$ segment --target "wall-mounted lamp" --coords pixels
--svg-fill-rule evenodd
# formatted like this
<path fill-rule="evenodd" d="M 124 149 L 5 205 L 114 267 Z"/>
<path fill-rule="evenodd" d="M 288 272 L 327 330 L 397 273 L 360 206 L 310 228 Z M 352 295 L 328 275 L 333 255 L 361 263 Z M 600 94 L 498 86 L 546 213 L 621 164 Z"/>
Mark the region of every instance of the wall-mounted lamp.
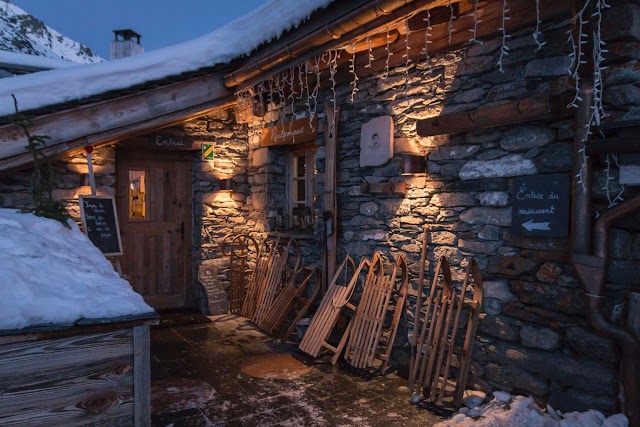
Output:
<path fill-rule="evenodd" d="M 219 185 L 219 191 L 232 192 L 235 190 L 235 183 L 231 178 L 227 178 L 225 179 L 221 179 L 218 181 Z"/>
<path fill-rule="evenodd" d="M 427 174 L 427 159 L 426 155 L 403 153 L 401 156 L 401 175 Z"/>

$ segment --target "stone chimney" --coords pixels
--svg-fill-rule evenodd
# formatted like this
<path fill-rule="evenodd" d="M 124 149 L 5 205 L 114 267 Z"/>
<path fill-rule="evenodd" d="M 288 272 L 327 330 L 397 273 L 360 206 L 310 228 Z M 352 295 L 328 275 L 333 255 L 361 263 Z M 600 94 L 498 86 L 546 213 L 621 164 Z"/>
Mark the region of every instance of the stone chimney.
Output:
<path fill-rule="evenodd" d="M 137 55 L 144 53 L 144 48 L 140 43 L 141 35 L 130 29 L 124 29 L 120 30 L 113 30 L 114 34 L 114 39 L 111 44 L 110 55 L 110 59 L 115 59 Z"/>

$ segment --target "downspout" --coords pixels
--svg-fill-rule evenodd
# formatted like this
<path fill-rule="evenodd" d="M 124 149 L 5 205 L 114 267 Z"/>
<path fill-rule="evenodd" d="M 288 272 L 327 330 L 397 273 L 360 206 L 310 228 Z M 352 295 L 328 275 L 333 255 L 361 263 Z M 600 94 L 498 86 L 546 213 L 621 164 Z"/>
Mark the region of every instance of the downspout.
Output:
<path fill-rule="evenodd" d="M 359 0 L 355 5 L 354 9 L 333 19 L 326 17 L 324 21 L 315 24 L 316 29 L 298 39 L 290 41 L 284 40 L 280 42 L 276 41 L 273 48 L 259 56 L 251 56 L 246 60 L 247 64 L 222 78 L 224 85 L 229 88 L 248 83 L 265 73 L 273 73 L 281 68 L 289 66 L 290 61 L 300 62 L 326 50 L 338 44 L 338 40 L 347 35 L 350 39 L 373 29 L 369 24 L 383 16 L 408 13 L 402 8 L 409 5 L 411 10 L 429 4 L 429 0 Z M 343 0 L 337 0 L 333 3 L 344 3 L 336 5 L 337 8 L 349 4 Z"/>
<path fill-rule="evenodd" d="M 640 342 L 630 333 L 620 326 L 608 320 L 603 314 L 604 292 L 608 269 L 608 231 L 614 221 L 640 209 L 640 195 L 604 213 L 596 222 L 594 232 L 594 255 L 590 255 L 592 241 L 592 165 L 585 152 L 585 144 L 587 140 L 593 102 L 593 79 L 594 67 L 592 55 L 586 54 L 587 63 L 580 67 L 579 95 L 582 99 L 574 120 L 572 230 L 572 262 L 584 290 L 586 299 L 587 319 L 595 331 L 602 335 L 613 339 L 621 350 L 620 374 L 623 382 L 624 395 L 621 400 L 622 407 L 632 426 L 640 426 L 640 369 L 637 361 L 640 356 Z M 581 2 L 573 1 L 574 16 Z M 592 23 L 592 9 L 586 11 Z M 574 23 L 574 33 L 578 31 L 577 23 Z M 589 44 L 585 49 L 589 52 Z"/>

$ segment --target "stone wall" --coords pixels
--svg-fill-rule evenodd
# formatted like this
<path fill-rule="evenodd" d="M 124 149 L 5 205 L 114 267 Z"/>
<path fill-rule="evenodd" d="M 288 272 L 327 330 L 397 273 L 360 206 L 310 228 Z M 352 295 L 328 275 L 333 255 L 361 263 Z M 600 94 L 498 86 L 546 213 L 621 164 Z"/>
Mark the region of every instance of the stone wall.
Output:
<path fill-rule="evenodd" d="M 214 265 L 217 272 L 216 292 L 226 292 L 228 285 L 229 258 L 225 257 L 220 250 L 220 244 L 229 233 L 235 235 L 253 231 L 253 224 L 247 221 L 247 211 L 246 202 L 249 191 L 247 179 L 247 136 L 246 125 L 237 124 L 230 110 L 225 110 L 183 124 L 185 133 L 199 143 L 211 143 L 215 145 L 213 162 L 202 160 L 202 156 L 197 156 L 194 166 L 194 180 L 192 185 L 194 201 L 193 254 L 192 253 L 193 266 L 194 292 L 197 306 L 205 313 L 220 314 L 225 311 L 223 306 L 215 307 L 207 306 L 207 291 L 197 281 L 199 268 L 204 263 Z M 236 186 L 232 193 L 220 191 L 219 179 L 231 178 Z"/>
<path fill-rule="evenodd" d="M 485 281 L 485 297 L 469 384 L 488 391 L 497 389 L 549 398 L 557 405 L 576 408 L 582 405 L 607 411 L 616 410 L 618 386 L 618 355 L 613 343 L 593 333 L 585 320 L 583 292 L 569 262 L 569 239 L 520 237 L 511 230 L 512 181 L 515 176 L 572 173 L 573 120 L 549 120 L 475 131 L 421 138 L 416 133 L 416 121 L 448 112 L 472 110 L 487 102 L 543 96 L 572 94 L 573 84 L 568 75 L 571 47 L 567 40 L 568 22 L 545 22 L 543 29 L 545 44 L 540 50 L 532 37 L 533 27 L 512 33 L 508 41 L 509 55 L 503 59 L 504 72 L 498 71 L 498 58 L 501 41 L 498 37 L 433 56 L 429 64 L 423 61 L 391 70 L 387 79 L 380 75 L 359 79 L 355 102 L 350 102 L 351 86 L 336 87 L 340 109 L 338 143 L 339 261 L 348 253 L 357 258 L 380 251 L 391 259 L 401 251 L 408 256 L 415 289 L 422 245 L 421 226 L 431 227 L 433 244 L 429 249 L 430 273 L 438 256 L 447 255 L 456 280 L 461 280 L 469 257 L 478 259 Z M 636 3 L 625 10 L 614 1 L 614 7 L 607 14 L 605 36 L 611 47 L 606 80 L 605 103 L 613 118 L 630 117 L 638 111 L 640 95 L 636 95 L 638 31 Z M 273 231 L 273 219 L 285 188 L 284 147 L 261 148 L 250 142 L 249 217 L 257 231 Z M 634 287 L 632 272 L 639 267 L 638 225 L 629 223 L 613 231 L 608 315 L 620 320 L 629 289 Z M 388 164 L 377 167 L 359 167 L 360 127 L 372 118 L 390 114 L 395 124 L 396 155 Z M 428 176 L 401 178 L 398 151 L 408 147 L 428 154 Z M 406 196 L 362 194 L 360 185 L 364 182 L 406 182 Z M 322 134 L 318 134 L 316 176 L 317 213 L 321 211 L 325 165 Z M 596 207 L 599 212 L 608 207 L 601 180 L 607 179 L 602 159 L 596 162 Z M 316 225 L 308 260 L 319 256 L 321 223 Z M 611 194 L 617 194 L 617 167 L 611 166 Z M 398 339 L 405 346 L 396 350 L 393 356 L 402 361 L 408 340 Z M 318 98 L 331 99 L 329 90 Z"/>

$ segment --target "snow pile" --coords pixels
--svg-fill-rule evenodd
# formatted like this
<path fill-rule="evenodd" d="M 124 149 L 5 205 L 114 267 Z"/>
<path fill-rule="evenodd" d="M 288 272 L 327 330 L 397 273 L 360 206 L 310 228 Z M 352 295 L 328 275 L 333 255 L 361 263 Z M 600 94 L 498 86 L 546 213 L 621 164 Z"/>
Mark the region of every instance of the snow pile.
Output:
<path fill-rule="evenodd" d="M 39 56 L 28 54 L 0 50 L 0 65 L 5 65 L 10 68 L 11 65 L 25 66 L 30 67 L 46 69 L 64 68 L 81 65 L 81 64 L 74 62 L 51 58 L 43 56 Z"/>
<path fill-rule="evenodd" d="M 469 407 L 463 406 L 458 414 L 446 421 L 436 424 L 440 427 L 568 427 L 628 427 L 628 419 L 622 414 L 616 414 L 607 418 L 600 412 L 593 410 L 582 412 L 571 412 L 563 414 L 548 407 L 548 413 L 543 412 L 534 402 L 532 398 L 521 396 L 512 396 L 505 392 L 498 391 L 493 393 L 494 398 L 489 402 L 480 406 Z M 466 403 L 470 402 L 477 403 L 474 399 L 469 400 L 465 399 Z"/>
<path fill-rule="evenodd" d="M 128 282 L 120 278 L 109 262 L 73 222 L 69 222 L 71 229 L 56 221 L 29 214 L 22 214 L 10 209 L 0 209 L 0 329 L 20 329 L 28 326 L 51 323 L 70 323 L 83 318 L 104 318 L 147 313 L 154 311 L 131 287 Z"/>
<path fill-rule="evenodd" d="M 15 113 L 11 93 L 16 95 L 21 112 L 50 105 L 54 105 L 136 85 L 228 62 L 235 58 L 248 54 L 262 44 L 278 37 L 285 31 L 298 25 L 314 11 L 329 4 L 332 0 L 269 0 L 264 5 L 252 12 L 202 37 L 189 41 L 135 56 L 78 67 L 54 70 L 4 79 L 0 79 L 0 116 Z"/>

